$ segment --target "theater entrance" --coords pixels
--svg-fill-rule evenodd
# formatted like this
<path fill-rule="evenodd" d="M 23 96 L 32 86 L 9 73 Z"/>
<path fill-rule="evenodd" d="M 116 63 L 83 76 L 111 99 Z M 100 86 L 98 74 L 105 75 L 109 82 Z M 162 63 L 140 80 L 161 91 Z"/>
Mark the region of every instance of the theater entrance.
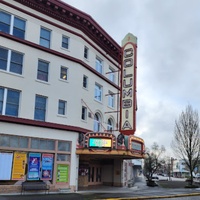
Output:
<path fill-rule="evenodd" d="M 101 165 L 97 165 L 93 164 L 94 165 L 90 165 L 88 169 L 88 185 L 101 185 L 102 183 L 102 169 Z"/>

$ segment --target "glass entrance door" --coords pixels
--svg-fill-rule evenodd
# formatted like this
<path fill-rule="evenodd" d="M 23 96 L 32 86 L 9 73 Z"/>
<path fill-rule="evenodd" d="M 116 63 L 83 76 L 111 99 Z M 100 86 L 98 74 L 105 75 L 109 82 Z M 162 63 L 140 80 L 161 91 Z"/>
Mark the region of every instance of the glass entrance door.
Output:
<path fill-rule="evenodd" d="M 88 185 L 98 185 L 102 184 L 101 175 L 102 177 L 102 169 L 100 165 L 91 165 L 89 166 L 88 177 Z"/>

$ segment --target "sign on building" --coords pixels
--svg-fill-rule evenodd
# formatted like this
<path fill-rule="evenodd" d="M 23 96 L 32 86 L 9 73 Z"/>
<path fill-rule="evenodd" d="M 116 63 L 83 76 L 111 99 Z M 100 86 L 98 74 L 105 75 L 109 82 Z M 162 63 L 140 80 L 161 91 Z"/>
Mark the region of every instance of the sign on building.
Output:
<path fill-rule="evenodd" d="M 131 34 L 129 32 L 122 41 L 122 59 L 121 80 L 121 89 L 120 110 L 120 132 L 125 135 L 133 135 L 135 131 L 135 127 L 136 107 L 136 68 L 137 46 L 137 38 Z"/>

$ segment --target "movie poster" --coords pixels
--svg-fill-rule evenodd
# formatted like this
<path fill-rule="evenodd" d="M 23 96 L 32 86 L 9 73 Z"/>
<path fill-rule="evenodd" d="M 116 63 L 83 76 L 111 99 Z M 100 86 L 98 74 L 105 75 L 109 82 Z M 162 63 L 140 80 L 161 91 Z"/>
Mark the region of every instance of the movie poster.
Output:
<path fill-rule="evenodd" d="M 41 179 L 44 180 L 52 180 L 52 176 L 53 164 L 53 154 L 42 154 L 42 168 Z"/>
<path fill-rule="evenodd" d="M 58 164 L 57 167 L 57 182 L 62 182 L 67 183 L 68 181 L 68 171 L 69 165 L 63 164 Z"/>
<path fill-rule="evenodd" d="M 39 153 L 29 153 L 28 167 L 28 171 L 27 180 L 39 180 L 40 176 L 40 166 L 41 154 Z"/>
<path fill-rule="evenodd" d="M 13 169 L 12 172 L 12 180 L 24 180 L 25 174 L 25 170 L 27 161 L 27 157 L 26 153 L 20 152 L 15 152 L 14 155 Z"/>

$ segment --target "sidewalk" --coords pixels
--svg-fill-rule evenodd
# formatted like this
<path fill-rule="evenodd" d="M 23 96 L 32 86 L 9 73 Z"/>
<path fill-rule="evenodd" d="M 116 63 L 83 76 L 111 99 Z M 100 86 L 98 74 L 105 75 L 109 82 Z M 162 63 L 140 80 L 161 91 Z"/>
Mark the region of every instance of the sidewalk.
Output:
<path fill-rule="evenodd" d="M 47 194 L 41 193 L 37 194 L 28 192 L 24 195 L 18 194 L 12 195 L 10 194 L 0 195 L 0 200 L 56 200 L 84 200 L 107 199 L 114 199 L 118 200 L 133 199 L 131 200 L 138 199 L 155 199 L 170 198 L 192 196 L 200 196 L 200 189 L 188 189 L 184 188 L 186 182 L 181 180 L 182 181 L 158 181 L 158 186 L 154 187 L 148 187 L 146 184 L 146 179 L 143 177 L 138 177 L 138 181 L 134 185 L 134 186 L 130 188 L 126 187 L 120 187 L 100 186 L 85 188 L 84 190 L 80 190 L 75 193 L 67 192 L 69 193 L 53 193 Z"/>

